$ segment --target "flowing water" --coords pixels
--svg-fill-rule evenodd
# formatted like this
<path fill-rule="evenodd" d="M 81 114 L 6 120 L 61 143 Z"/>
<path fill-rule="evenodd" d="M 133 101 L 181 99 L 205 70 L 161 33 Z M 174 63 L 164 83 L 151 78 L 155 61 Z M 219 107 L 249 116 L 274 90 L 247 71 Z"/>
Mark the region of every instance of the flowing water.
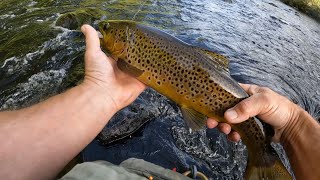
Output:
<path fill-rule="evenodd" d="M 191 44 L 211 49 L 229 57 L 231 76 L 240 82 L 256 84 L 269 87 L 292 100 L 308 111 L 316 120 L 320 119 L 320 24 L 294 9 L 276 0 L 246 0 L 242 1 L 230 0 L 147 0 L 143 1 L 133 0 L 70 0 L 66 1 L 20 0 L 8 0 L 0 2 L 0 110 L 15 109 L 31 105 L 78 84 L 83 77 L 83 65 L 84 45 L 83 36 L 79 30 L 80 23 L 96 24 L 100 19 L 132 19 L 163 30 Z M 108 124 L 100 135 L 106 145 L 101 146 L 101 142 L 94 140 L 83 152 L 84 161 L 103 159 L 116 164 L 130 157 L 141 158 L 170 169 L 175 168 L 181 173 L 194 165 L 212 179 L 238 179 L 242 177 L 246 162 L 246 149 L 242 143 L 232 143 L 227 141 L 225 135 L 220 134 L 217 130 L 202 130 L 198 132 L 191 132 L 186 128 L 176 105 L 149 88 L 131 105 L 115 115 L 112 121 Z M 286 165 L 290 166 L 280 146 L 276 147 Z"/>

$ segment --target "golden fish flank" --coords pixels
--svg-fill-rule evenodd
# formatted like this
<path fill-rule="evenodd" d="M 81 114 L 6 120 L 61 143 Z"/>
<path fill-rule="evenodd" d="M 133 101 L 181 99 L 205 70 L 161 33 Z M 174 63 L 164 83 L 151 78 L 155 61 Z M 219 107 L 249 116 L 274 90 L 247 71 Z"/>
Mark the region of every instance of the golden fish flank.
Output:
<path fill-rule="evenodd" d="M 103 35 L 101 42 L 102 47 L 116 59 L 118 67 L 125 72 L 135 77 L 160 93 L 166 96 L 177 103 L 180 107 L 185 120 L 189 127 L 196 130 L 201 128 L 205 125 L 207 117 L 211 117 L 223 122 L 225 121 L 223 117 L 224 112 L 247 96 L 246 92 L 231 78 L 228 72 L 228 60 L 223 56 L 210 51 L 198 48 L 185 43 L 176 38 L 157 29 L 146 26 L 130 21 L 104 21 L 99 24 L 100 31 Z M 274 151 L 270 145 L 270 141 L 265 136 L 258 120 L 252 119 L 240 124 L 235 124 L 231 127 L 239 132 L 248 149 L 249 155 L 249 159 L 247 169 L 245 175 L 245 179 L 291 179 L 290 175 L 282 164 L 278 157 L 274 155 Z"/>
<path fill-rule="evenodd" d="M 113 43 L 113 47 L 106 47 L 112 55 L 124 61 L 132 67 L 136 67 L 136 71 L 130 70 L 136 77 L 155 89 L 181 105 L 185 105 L 211 117 L 215 117 L 221 119 L 225 110 L 240 100 L 233 97 L 235 96 L 242 98 L 247 96 L 245 92 L 231 79 L 227 75 L 226 68 L 212 61 L 204 62 L 199 62 L 198 59 L 208 59 L 203 50 L 194 47 L 182 45 L 175 43 L 176 39 L 173 39 L 168 46 L 165 38 L 158 39 L 156 34 L 140 32 L 134 32 L 129 28 L 128 30 L 124 27 L 119 29 L 110 30 L 110 34 L 115 33 L 114 37 L 108 35 L 104 37 L 107 46 Z M 212 58 L 219 59 L 223 59 L 221 55 L 216 54 Z M 220 71 L 225 73 L 220 74 L 215 68 L 221 68 Z M 226 81 L 233 81 L 229 84 L 224 83 Z"/>

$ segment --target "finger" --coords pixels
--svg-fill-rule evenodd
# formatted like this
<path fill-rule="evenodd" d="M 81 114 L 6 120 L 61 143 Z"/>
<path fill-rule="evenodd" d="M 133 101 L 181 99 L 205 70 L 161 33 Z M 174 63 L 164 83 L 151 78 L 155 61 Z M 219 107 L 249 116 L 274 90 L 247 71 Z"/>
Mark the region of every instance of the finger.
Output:
<path fill-rule="evenodd" d="M 246 92 L 248 90 L 251 85 L 252 84 L 247 84 L 239 83 L 239 84 Z"/>
<path fill-rule="evenodd" d="M 225 123 L 219 123 L 218 125 L 218 129 L 223 133 L 227 135 L 231 132 L 231 126 L 229 124 Z"/>
<path fill-rule="evenodd" d="M 264 108 L 269 106 L 270 102 L 268 98 L 265 94 L 260 93 L 249 97 L 249 98 L 243 100 L 235 106 L 233 108 L 229 109 L 225 112 L 224 116 L 227 121 L 231 123 L 239 123 L 244 121 L 259 114 L 263 114 L 268 111 L 268 108 Z"/>
<path fill-rule="evenodd" d="M 228 139 L 231 141 L 235 142 L 239 142 L 241 138 L 239 133 L 235 131 L 231 131 L 229 135 L 228 133 Z"/>
<path fill-rule="evenodd" d="M 210 129 L 215 128 L 218 124 L 219 123 L 215 120 L 211 118 L 208 118 L 207 123 L 207 127 Z"/>
<path fill-rule="evenodd" d="M 91 26 L 89 25 L 83 25 L 81 28 L 81 30 L 84 34 L 86 38 L 85 40 L 86 42 L 86 48 L 87 52 L 96 52 L 101 50 L 100 47 L 100 42 L 97 31 Z"/>
<path fill-rule="evenodd" d="M 258 93 L 262 87 L 256 85 L 246 84 L 240 84 L 241 87 L 250 95 L 252 95 Z"/>

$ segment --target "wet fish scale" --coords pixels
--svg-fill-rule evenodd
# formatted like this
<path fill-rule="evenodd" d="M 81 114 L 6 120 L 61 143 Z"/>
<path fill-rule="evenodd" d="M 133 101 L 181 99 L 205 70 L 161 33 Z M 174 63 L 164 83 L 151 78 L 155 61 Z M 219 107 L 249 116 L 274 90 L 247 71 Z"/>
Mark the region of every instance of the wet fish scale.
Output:
<path fill-rule="evenodd" d="M 128 21 L 107 21 L 100 23 L 99 27 L 104 37 L 101 41 L 102 45 L 117 61 L 118 67 L 125 72 L 135 77 L 160 93 L 166 96 L 177 103 L 181 107 L 181 111 L 187 124 L 194 129 L 199 129 L 205 125 L 207 117 L 211 117 L 216 119 L 220 122 L 225 122 L 224 113 L 227 109 L 235 105 L 247 96 L 246 92 L 231 78 L 226 67 L 227 61 L 224 57 L 215 53 L 195 47 L 189 45 L 159 30 Z M 249 157 L 245 178 L 250 179 L 291 179 L 291 177 L 271 146 L 269 138 L 265 136 L 261 123 L 253 117 L 251 119 L 239 124 L 233 124 L 232 128 L 239 132 L 248 149 Z"/>
<path fill-rule="evenodd" d="M 201 107 L 201 111 L 207 111 L 203 113 L 208 115 L 208 111 L 215 116 L 223 116 L 224 111 L 228 108 L 236 104 L 240 100 L 233 98 L 232 94 L 226 91 L 221 87 L 210 79 L 210 74 L 198 62 L 198 57 L 204 55 L 190 53 L 186 54 L 182 52 L 190 52 L 191 46 L 190 48 L 182 47 L 176 44 L 165 45 L 166 43 L 164 39 L 156 39 L 156 37 L 151 34 L 137 33 L 135 37 L 129 40 L 131 44 L 138 44 L 135 46 L 129 46 L 127 56 L 129 64 L 130 64 L 146 72 L 145 74 L 138 78 L 151 86 L 155 86 L 158 91 L 156 87 L 161 86 L 165 94 L 170 93 L 166 90 L 175 89 L 173 100 L 180 104 L 185 104 L 192 100 L 192 107 L 198 106 Z M 136 39 L 144 42 L 143 48 L 139 47 L 140 43 L 136 43 Z M 157 59 L 166 58 L 158 62 Z"/>

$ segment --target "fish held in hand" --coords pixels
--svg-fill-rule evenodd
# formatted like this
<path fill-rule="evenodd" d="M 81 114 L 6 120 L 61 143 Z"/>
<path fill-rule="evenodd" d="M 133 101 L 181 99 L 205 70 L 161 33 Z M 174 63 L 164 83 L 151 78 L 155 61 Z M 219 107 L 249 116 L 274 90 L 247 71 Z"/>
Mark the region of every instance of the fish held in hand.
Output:
<path fill-rule="evenodd" d="M 117 66 L 123 71 L 129 74 L 174 101 L 179 105 L 185 121 L 188 126 L 194 130 L 197 130 L 205 126 L 208 117 L 214 118 L 220 122 L 227 122 L 224 118 L 224 112 L 235 105 L 248 96 L 246 92 L 230 76 L 228 70 L 228 60 L 224 56 L 207 50 L 192 46 L 160 30 L 131 21 L 110 20 L 99 22 L 99 29 L 103 36 L 101 39 L 101 46 L 105 50 L 117 61 Z M 260 121 L 255 118 L 250 118 L 249 120 L 238 124 L 231 125 L 234 130 L 238 131 L 247 147 L 249 156 L 245 175 L 245 179 L 249 180 L 253 179 L 274 180 L 287 180 L 292 178 L 286 169 L 270 144 L 270 139 L 265 133 Z"/>

